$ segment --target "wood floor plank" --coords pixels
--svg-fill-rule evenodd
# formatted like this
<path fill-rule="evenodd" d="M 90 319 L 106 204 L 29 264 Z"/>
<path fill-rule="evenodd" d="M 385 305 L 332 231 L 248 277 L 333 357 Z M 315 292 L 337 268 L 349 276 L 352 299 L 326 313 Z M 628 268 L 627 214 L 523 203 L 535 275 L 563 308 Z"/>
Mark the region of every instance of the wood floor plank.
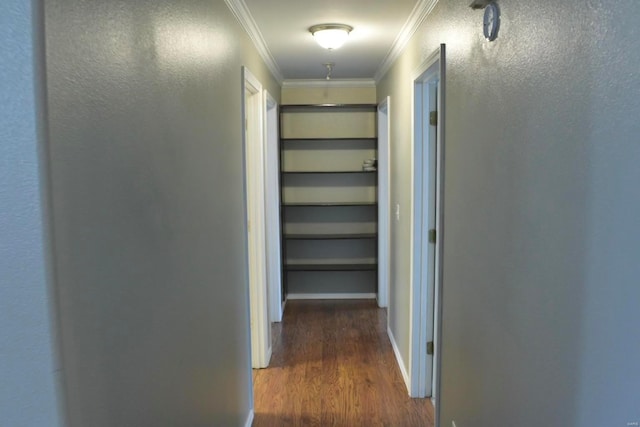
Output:
<path fill-rule="evenodd" d="M 405 427 L 420 426 L 431 427 L 434 423 L 433 408 L 429 399 L 409 399 L 387 335 L 385 310 L 378 308 L 374 301 L 357 300 L 305 301 L 288 301 L 282 323 L 274 326 L 272 333 L 274 338 L 272 359 L 269 368 L 254 371 L 254 427 L 309 426 L 382 426 Z"/>

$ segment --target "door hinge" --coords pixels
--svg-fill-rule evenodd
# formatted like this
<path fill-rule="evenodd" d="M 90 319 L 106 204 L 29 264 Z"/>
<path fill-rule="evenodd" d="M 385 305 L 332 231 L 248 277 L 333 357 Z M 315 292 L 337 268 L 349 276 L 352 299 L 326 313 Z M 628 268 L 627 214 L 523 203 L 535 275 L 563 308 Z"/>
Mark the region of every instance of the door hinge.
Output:
<path fill-rule="evenodd" d="M 430 229 L 429 232 L 429 243 L 434 244 L 436 243 L 436 230 L 434 229 Z"/>
<path fill-rule="evenodd" d="M 431 126 L 437 126 L 438 120 L 438 112 L 436 111 L 431 111 L 429 115 L 429 122 Z"/>
<path fill-rule="evenodd" d="M 427 344 L 427 354 L 429 355 L 433 355 L 434 353 L 434 343 L 433 341 L 429 341 Z"/>

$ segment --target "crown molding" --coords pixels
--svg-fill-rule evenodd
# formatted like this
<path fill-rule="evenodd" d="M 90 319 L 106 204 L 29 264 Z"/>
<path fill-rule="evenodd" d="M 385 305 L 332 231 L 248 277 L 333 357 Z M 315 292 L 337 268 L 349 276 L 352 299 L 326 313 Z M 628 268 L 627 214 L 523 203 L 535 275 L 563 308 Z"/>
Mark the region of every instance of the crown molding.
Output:
<path fill-rule="evenodd" d="M 241 25 L 245 30 L 254 44 L 259 54 L 279 84 L 282 84 L 283 76 L 275 60 L 271 54 L 261 33 L 244 0 L 225 0 L 226 4 Z"/>
<path fill-rule="evenodd" d="M 330 87 L 341 88 L 376 88 L 376 82 L 372 79 L 333 79 L 329 80 L 323 79 L 290 79 L 282 81 L 282 88 L 315 88 L 319 87 L 324 88 Z"/>
<path fill-rule="evenodd" d="M 425 19 L 431 12 L 439 0 L 419 0 L 404 25 L 386 56 L 375 74 L 374 79 L 377 83 L 381 80 L 404 50 L 411 38 Z"/>

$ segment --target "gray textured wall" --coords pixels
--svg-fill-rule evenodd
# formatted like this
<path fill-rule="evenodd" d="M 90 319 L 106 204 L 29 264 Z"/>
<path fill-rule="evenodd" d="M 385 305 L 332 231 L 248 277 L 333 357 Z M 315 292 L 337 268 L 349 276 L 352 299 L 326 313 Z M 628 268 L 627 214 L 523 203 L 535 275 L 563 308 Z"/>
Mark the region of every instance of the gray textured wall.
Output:
<path fill-rule="evenodd" d="M 247 36 L 222 1 L 186 0 L 88 2 L 80 0 L 52 0 L 45 3 L 53 215 L 63 363 L 70 425 L 80 427 L 240 426 L 246 422 L 250 401 L 249 339 L 241 109 L 241 65 L 247 65 L 277 99 L 279 90 Z"/>
<path fill-rule="evenodd" d="M 41 150 L 39 124 L 41 101 L 40 85 L 38 13 L 33 10 L 30 1 L 5 0 L 0 15 L 0 49 L 2 56 L 0 63 L 0 425 L 14 427 L 59 426 L 59 419 L 55 387 L 55 359 L 53 353 L 54 330 L 49 313 L 50 303 L 48 283 L 47 248 L 43 215 L 46 210 L 39 156 Z"/>
<path fill-rule="evenodd" d="M 536 2 L 501 2 L 502 20 L 499 38 L 491 44 L 482 37 L 482 12 L 469 9 L 468 2 L 441 1 L 378 88 L 378 100 L 392 96 L 392 204 L 401 203 L 405 220 L 393 222 L 394 250 L 390 324 L 404 357 L 408 358 L 409 317 L 406 309 L 409 295 L 410 117 L 410 79 L 417 66 L 442 43 L 447 43 L 446 150 L 443 354 L 442 371 L 442 427 L 450 427 L 453 419 L 458 427 L 529 426 L 621 426 L 640 420 L 640 330 L 638 326 L 640 230 L 640 98 L 638 90 L 640 59 L 639 31 L 640 11 L 635 0 L 622 0 L 611 4 L 597 0 L 562 2 L 543 0 Z"/>

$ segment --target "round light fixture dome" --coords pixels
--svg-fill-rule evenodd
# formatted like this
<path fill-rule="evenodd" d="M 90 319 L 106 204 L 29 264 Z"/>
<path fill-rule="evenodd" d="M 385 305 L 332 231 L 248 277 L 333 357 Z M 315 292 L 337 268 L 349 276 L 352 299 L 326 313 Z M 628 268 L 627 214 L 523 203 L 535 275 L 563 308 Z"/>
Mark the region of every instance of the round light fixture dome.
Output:
<path fill-rule="evenodd" d="M 319 25 L 315 25 L 309 28 L 310 33 L 313 35 L 317 43 L 322 47 L 330 50 L 337 49 L 343 45 L 348 37 L 349 33 L 353 30 L 353 27 L 342 24 L 321 24 Z"/>

